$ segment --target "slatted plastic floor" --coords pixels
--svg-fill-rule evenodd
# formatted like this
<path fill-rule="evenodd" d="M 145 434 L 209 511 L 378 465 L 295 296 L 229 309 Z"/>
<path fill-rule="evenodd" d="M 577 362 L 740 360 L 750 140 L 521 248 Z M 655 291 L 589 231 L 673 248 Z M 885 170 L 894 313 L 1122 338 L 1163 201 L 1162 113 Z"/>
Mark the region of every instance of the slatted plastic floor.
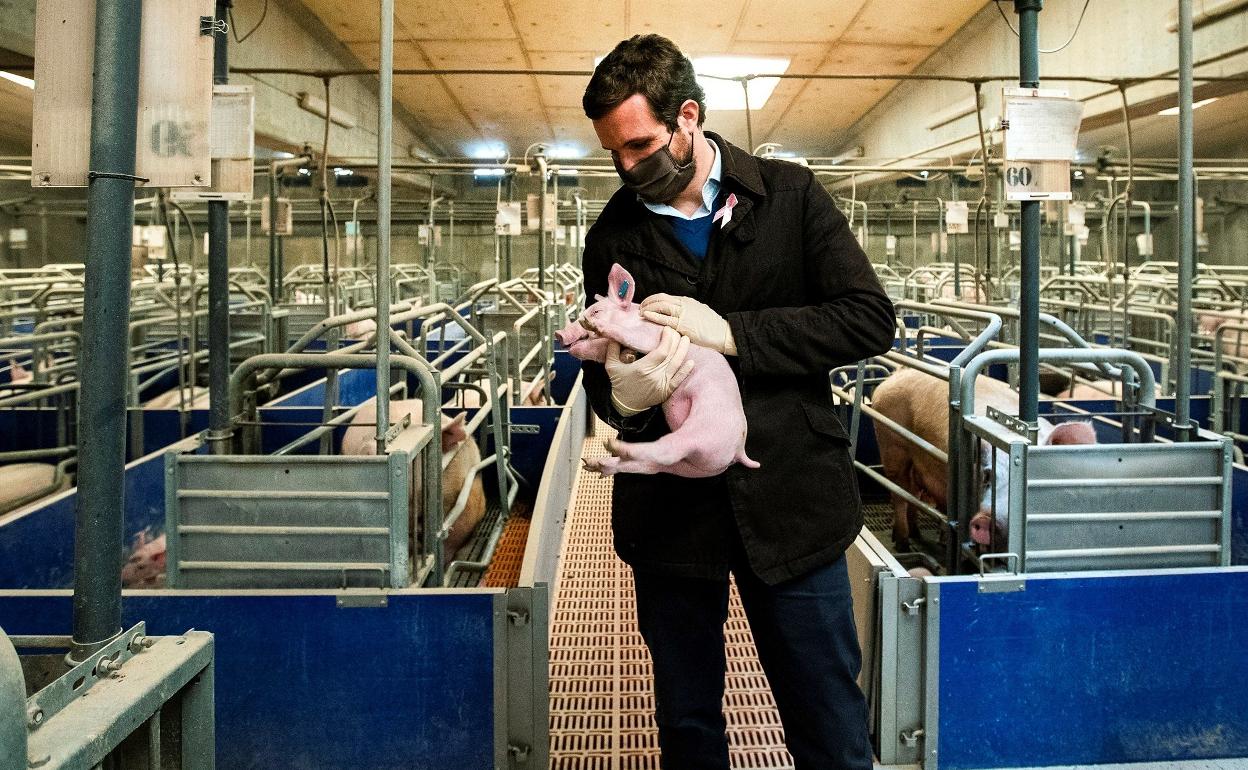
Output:
<path fill-rule="evenodd" d="M 651 661 L 635 623 L 635 600 L 630 569 L 616 558 L 611 544 L 610 513 L 611 480 L 583 470 L 579 473 L 567 520 L 550 647 L 551 770 L 658 770 L 659 764 L 657 734 L 653 719 Z M 746 619 L 734 585 L 731 593 L 729 618 L 725 627 L 728 667 L 724 706 L 733 769 L 792 768 L 792 760 L 784 747 L 783 732 L 768 685 L 756 655 Z M 604 456 L 602 440 L 613 432 L 599 421 L 596 435 L 586 439 L 583 456 Z"/>

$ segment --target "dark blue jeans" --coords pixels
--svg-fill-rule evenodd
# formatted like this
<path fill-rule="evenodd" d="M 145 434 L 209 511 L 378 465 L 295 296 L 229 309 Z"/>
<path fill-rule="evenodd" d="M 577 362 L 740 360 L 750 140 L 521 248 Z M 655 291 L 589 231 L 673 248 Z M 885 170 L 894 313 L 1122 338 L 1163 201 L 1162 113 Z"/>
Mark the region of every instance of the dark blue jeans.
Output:
<path fill-rule="evenodd" d="M 769 681 L 796 770 L 872 770 L 866 701 L 856 681 L 861 664 L 845 557 L 831 564 L 775 586 L 767 586 L 746 567 L 733 570 L 761 663 Z M 728 581 L 670 577 L 634 571 L 639 628 L 653 658 L 657 721 L 664 770 L 729 770 L 729 756 L 721 704 L 725 683 L 726 661 L 723 628 L 728 615 Z"/>

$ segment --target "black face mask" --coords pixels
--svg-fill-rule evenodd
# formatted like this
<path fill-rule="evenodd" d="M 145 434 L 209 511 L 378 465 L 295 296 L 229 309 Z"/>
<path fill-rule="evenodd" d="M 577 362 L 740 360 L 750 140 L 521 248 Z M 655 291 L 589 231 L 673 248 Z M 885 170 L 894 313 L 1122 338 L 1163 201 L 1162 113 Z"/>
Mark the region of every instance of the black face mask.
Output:
<path fill-rule="evenodd" d="M 671 144 L 675 131 L 666 145 L 640 161 L 629 171 L 623 170 L 617 158 L 613 156 L 613 163 L 625 186 L 634 192 L 645 201 L 656 204 L 665 204 L 676 198 L 694 178 L 696 170 L 692 131 L 688 159 L 683 163 L 678 163 L 671 151 Z"/>

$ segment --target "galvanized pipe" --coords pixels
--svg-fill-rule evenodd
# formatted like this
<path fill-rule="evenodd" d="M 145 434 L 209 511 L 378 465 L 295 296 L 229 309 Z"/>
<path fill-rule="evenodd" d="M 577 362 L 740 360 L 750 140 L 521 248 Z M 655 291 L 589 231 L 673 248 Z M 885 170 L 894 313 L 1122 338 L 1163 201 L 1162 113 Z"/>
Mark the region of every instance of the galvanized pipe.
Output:
<path fill-rule="evenodd" d="M 222 199 L 208 202 L 208 232 L 209 236 L 208 277 L 209 310 L 208 317 L 209 420 L 207 438 L 210 449 L 215 455 L 227 452 L 230 433 L 230 419 L 228 407 L 228 385 L 230 360 L 229 255 L 229 202 Z M 228 38 L 227 34 L 215 33 L 214 38 L 214 84 L 228 84 Z M 216 19 L 218 27 L 228 24 L 230 0 L 216 0 Z"/>
<path fill-rule="evenodd" d="M 1178 176 L 1179 240 L 1177 346 L 1175 406 L 1176 424 L 1176 439 L 1183 440 L 1189 439 L 1192 427 L 1190 420 L 1190 392 L 1192 282 L 1194 269 L 1195 231 L 1193 152 L 1193 35 L 1192 0 L 1179 0 L 1179 68 L 1179 133 L 1178 150 L 1179 172 Z"/>
<path fill-rule="evenodd" d="M 88 189 L 87 248 L 81 377 L 84 383 L 79 402 L 79 443 L 81 447 L 76 505 L 73 644 L 68 659 L 81 662 L 121 632 L 121 583 L 117 557 L 124 545 L 123 521 L 129 304 L 130 300 L 130 261 L 135 185 L 141 0 L 97 0 Z"/>
<path fill-rule="evenodd" d="M 1150 407 L 1155 406 L 1155 380 L 1151 369 L 1143 357 L 1136 352 L 1114 349 L 1082 349 L 1061 348 L 1040 350 L 1037 358 L 1047 363 L 1084 363 L 1093 364 L 1110 363 L 1128 366 L 1134 370 L 1139 378 L 1141 404 Z M 1007 364 L 1019 358 L 1019 350 L 1001 349 L 981 353 L 966 364 L 960 386 L 961 413 L 967 416 L 974 415 L 975 380 L 980 371 L 994 364 Z"/>
<path fill-rule="evenodd" d="M 1019 418 L 1031 425 L 1037 424 L 1038 414 L 1039 379 L 1038 352 L 1039 347 L 1038 330 L 1041 220 L 1041 209 L 1039 200 L 1021 201 L 1020 303 Z M 1039 88 L 1038 14 L 1042 10 L 1043 0 L 1015 0 L 1015 10 L 1019 17 L 1020 63 L 1020 86 L 1024 88 Z"/>
<path fill-rule="evenodd" d="M 392 147 L 394 0 L 380 0 L 380 32 L 377 155 L 378 174 L 377 185 L 377 229 L 378 237 L 376 271 L 375 304 L 377 308 L 376 383 L 377 414 L 375 438 L 378 454 L 386 454 L 386 434 L 389 429 L 389 398 L 390 342 L 389 336 L 391 292 L 390 269 L 391 245 Z M 429 392 L 422 394 L 426 404 L 441 402 L 441 392 Z"/>
<path fill-rule="evenodd" d="M 539 222 L 538 235 L 538 287 L 544 290 L 545 284 L 546 235 L 546 199 L 549 181 L 549 177 L 546 158 L 543 151 L 539 151 L 534 157 L 541 176 L 540 198 L 538 206 L 538 218 Z"/>
<path fill-rule="evenodd" d="M 13 645 L 0 627 L 0 766 L 12 768 L 26 768 L 29 763 L 27 726 L 26 685 L 22 667 Z"/>

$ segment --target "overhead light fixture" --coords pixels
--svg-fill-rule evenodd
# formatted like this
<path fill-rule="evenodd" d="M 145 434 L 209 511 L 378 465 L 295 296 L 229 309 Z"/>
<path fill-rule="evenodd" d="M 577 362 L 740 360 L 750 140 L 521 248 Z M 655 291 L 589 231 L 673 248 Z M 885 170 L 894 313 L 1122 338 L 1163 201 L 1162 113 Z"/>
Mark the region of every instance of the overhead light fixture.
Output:
<path fill-rule="evenodd" d="M 467 146 L 468 156 L 475 159 L 492 160 L 501 160 L 506 158 L 509 154 L 505 145 L 500 142 L 487 140 L 471 144 Z"/>
<path fill-rule="evenodd" d="M 33 90 L 35 85 L 34 80 L 23 76 L 18 75 L 5 71 L 0 71 L 0 79 L 6 80 Z"/>
<path fill-rule="evenodd" d="M 710 56 L 693 59 L 693 63 L 699 85 L 705 90 L 707 109 L 729 111 L 746 109 L 745 92 L 741 82 L 722 79 L 755 75 L 784 74 L 792 61 L 787 58 L 775 58 L 728 56 Z M 779 83 L 779 78 L 756 77 L 748 81 L 749 109 L 754 110 L 763 108 Z"/>
<path fill-rule="evenodd" d="M 345 176 L 352 176 L 354 173 L 352 169 L 346 168 L 336 167 L 332 170 L 335 175 L 340 177 Z"/>
<path fill-rule="evenodd" d="M 298 105 L 304 110 L 324 118 L 327 112 L 327 106 L 324 99 L 314 96 L 307 92 L 298 92 Z M 355 127 L 359 121 L 355 116 L 335 107 L 328 108 L 329 120 L 333 123 L 348 129 Z"/>
<path fill-rule="evenodd" d="M 1171 116 L 1175 116 L 1179 114 L 1180 110 L 1179 106 L 1176 106 L 1161 110 L 1156 115 Z M 1195 110 L 1218 100 L 1217 96 L 1203 100 L 1197 101 L 1192 104 L 1192 110 Z"/>
<path fill-rule="evenodd" d="M 473 171 L 474 177 L 501 177 L 505 175 L 506 170 L 502 168 L 478 168 Z"/>
<path fill-rule="evenodd" d="M 569 143 L 551 145 L 546 152 L 546 157 L 553 159 L 572 159 L 585 157 L 586 151 L 574 144 Z"/>
<path fill-rule="evenodd" d="M 790 58 L 735 56 L 706 56 L 692 59 L 698 84 L 704 89 L 707 111 L 741 111 L 746 108 L 745 91 L 741 81 L 724 78 L 739 78 L 749 75 L 778 75 L 786 72 L 791 62 Z M 754 110 L 763 108 L 779 83 L 779 77 L 755 77 L 749 81 L 749 109 Z M 606 57 L 600 56 L 595 58 L 595 67 Z"/>
<path fill-rule="evenodd" d="M 982 106 L 983 96 L 981 93 L 961 101 L 946 109 L 931 115 L 926 124 L 927 130 L 934 130 L 960 119 L 974 114 Z"/>
<path fill-rule="evenodd" d="M 858 159 L 864 157 L 865 151 L 864 147 L 860 145 L 854 146 L 834 156 L 831 160 L 835 163 L 843 162 L 854 159 Z"/>
<path fill-rule="evenodd" d="M 558 175 L 566 177 L 573 177 L 578 176 L 578 169 L 563 168 L 558 170 Z"/>

